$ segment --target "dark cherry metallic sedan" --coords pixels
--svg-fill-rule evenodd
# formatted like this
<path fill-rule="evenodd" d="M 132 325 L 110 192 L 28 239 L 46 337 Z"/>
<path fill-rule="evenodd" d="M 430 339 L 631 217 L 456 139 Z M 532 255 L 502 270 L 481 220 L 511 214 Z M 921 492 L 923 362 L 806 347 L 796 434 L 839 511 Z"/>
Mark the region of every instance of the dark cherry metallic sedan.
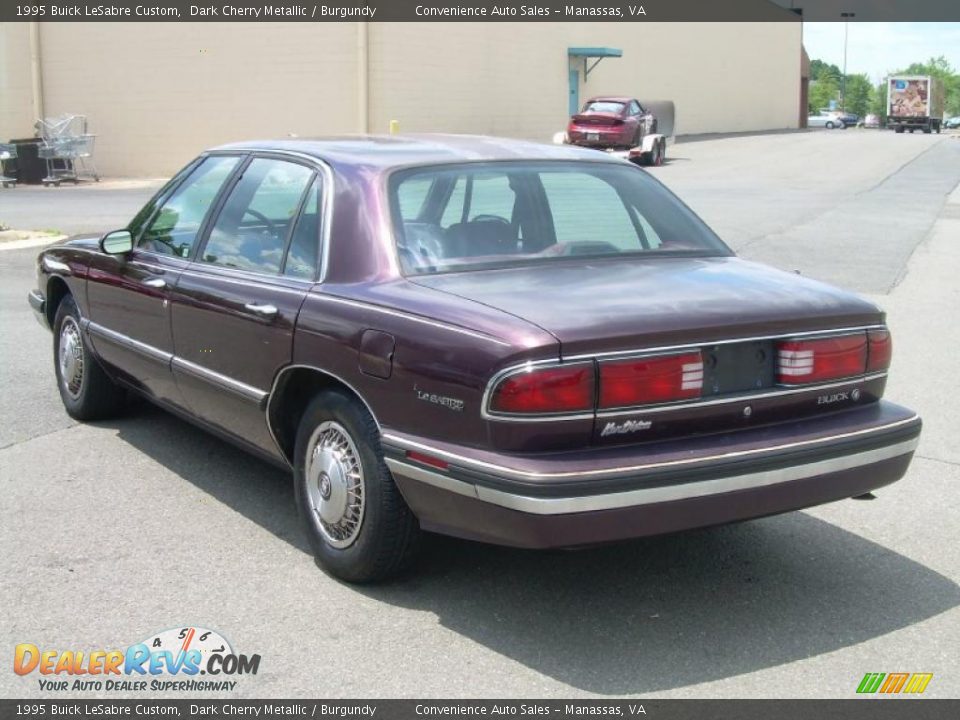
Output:
<path fill-rule="evenodd" d="M 121 230 L 98 237 L 76 237 L 42 251 L 30 303 L 53 334 L 56 381 L 67 411 L 80 421 L 104 418 L 119 410 L 131 390 L 294 472 L 298 507 L 319 562 L 338 577 L 363 582 L 394 574 L 413 558 L 421 529 L 532 549 L 597 543 L 773 514 L 867 493 L 905 474 L 922 425 L 916 414 L 882 399 L 892 343 L 882 312 L 871 302 L 812 280 L 738 259 L 680 200 L 630 162 L 587 150 L 488 138 L 434 137 L 261 142 L 224 146 L 204 153 L 180 172 Z"/>

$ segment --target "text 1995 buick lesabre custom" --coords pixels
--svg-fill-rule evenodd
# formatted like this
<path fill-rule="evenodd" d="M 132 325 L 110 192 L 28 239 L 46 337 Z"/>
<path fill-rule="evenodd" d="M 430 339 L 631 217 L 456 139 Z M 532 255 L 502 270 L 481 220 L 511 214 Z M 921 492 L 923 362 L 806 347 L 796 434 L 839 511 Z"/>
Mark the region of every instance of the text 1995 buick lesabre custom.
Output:
<path fill-rule="evenodd" d="M 130 389 L 265 457 L 293 468 L 299 509 L 318 560 L 336 576 L 359 582 L 389 576 L 412 559 L 421 529 L 534 549 L 597 543 L 767 515 L 867 493 L 905 474 L 922 425 L 914 413 L 882 399 L 892 343 L 882 312 L 869 302 L 821 283 L 739 259 L 679 200 L 637 166 L 593 151 L 487 138 L 438 137 L 259 142 L 220 147 L 202 154 L 179 173 L 122 229 L 99 238 L 75 238 L 42 251 L 30 303 L 53 332 L 56 379 L 66 410 L 82 421 L 117 412 Z"/>

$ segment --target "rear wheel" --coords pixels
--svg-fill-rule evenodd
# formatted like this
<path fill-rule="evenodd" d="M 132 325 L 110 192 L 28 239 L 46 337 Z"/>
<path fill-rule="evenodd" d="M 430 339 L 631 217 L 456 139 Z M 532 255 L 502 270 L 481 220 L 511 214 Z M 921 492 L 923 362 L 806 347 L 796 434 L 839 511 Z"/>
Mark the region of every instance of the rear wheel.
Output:
<path fill-rule="evenodd" d="M 318 563 L 333 576 L 352 582 L 370 582 L 386 579 L 404 570 L 416 556 L 420 537 L 419 524 L 407 506 L 383 460 L 376 423 L 363 405 L 340 391 L 327 391 L 318 395 L 307 407 L 298 430 L 295 448 L 295 492 L 297 507 Z"/>
<path fill-rule="evenodd" d="M 119 413 L 124 405 L 126 393 L 109 378 L 84 342 L 81 326 L 81 317 L 73 296 L 67 295 L 61 302 L 57 310 L 53 328 L 54 334 L 54 362 L 56 379 L 63 404 L 68 414 L 75 419 L 82 421 L 106 419 Z"/>

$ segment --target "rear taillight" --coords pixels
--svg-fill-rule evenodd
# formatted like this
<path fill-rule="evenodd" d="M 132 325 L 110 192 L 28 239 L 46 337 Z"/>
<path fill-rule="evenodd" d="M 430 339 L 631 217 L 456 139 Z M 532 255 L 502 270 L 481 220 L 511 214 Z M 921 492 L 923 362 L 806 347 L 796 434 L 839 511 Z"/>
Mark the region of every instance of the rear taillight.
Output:
<path fill-rule="evenodd" d="M 815 339 L 782 341 L 778 343 L 777 364 L 777 381 L 782 384 L 800 384 L 845 378 L 864 374 L 867 366 L 867 333 L 857 333 L 841 336 Z"/>
<path fill-rule="evenodd" d="M 892 338 L 888 330 L 871 330 L 867 332 L 868 344 L 867 372 L 883 371 L 888 369 L 890 365 L 892 354 Z"/>
<path fill-rule="evenodd" d="M 703 385 L 703 363 L 700 351 L 675 355 L 607 362 L 600 364 L 599 408 L 612 408 L 683 400 L 700 397 Z"/>
<path fill-rule="evenodd" d="M 595 381 L 594 366 L 592 362 L 565 367 L 534 368 L 510 375 L 503 380 L 494 388 L 490 401 L 490 409 L 495 412 L 510 413 L 565 413 L 592 410 Z"/>

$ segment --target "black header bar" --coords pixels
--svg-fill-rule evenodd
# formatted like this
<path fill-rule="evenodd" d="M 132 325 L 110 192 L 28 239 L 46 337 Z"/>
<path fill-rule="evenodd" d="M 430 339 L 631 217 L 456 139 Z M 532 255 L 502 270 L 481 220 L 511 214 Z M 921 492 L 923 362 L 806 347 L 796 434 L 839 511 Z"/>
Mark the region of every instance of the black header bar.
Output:
<path fill-rule="evenodd" d="M 849 22 L 889 21 L 939 21 L 960 20 L 960 0 L 779 0 L 536 0 L 466 0 L 462 2 L 445 2 L 441 0 L 376 0 L 368 2 L 351 1 L 318 3 L 307 0 L 236 0 L 187 3 L 180 0 L 113 0 L 108 2 L 73 0 L 4 0 L 0 5 L 0 21 L 62 21 L 85 22 L 122 21 L 161 22 L 215 21 L 260 22 L 333 22 L 356 21 L 389 22 L 415 21 L 520 22 L 715 22 L 733 21 L 788 22 L 799 20 Z"/>

